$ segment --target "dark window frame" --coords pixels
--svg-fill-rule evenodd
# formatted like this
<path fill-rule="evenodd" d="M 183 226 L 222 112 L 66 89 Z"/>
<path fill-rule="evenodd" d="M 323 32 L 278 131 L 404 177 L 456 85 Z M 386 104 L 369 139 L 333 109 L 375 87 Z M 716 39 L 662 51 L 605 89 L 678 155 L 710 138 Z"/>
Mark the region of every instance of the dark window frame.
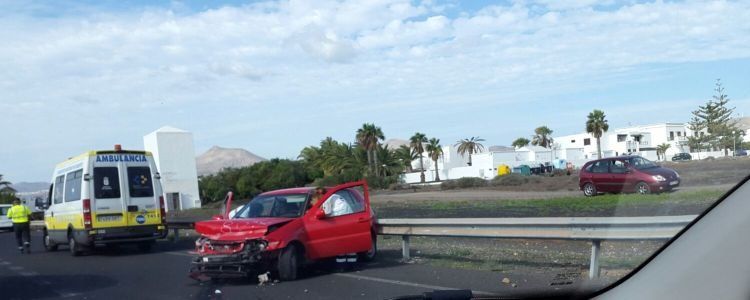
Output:
<path fill-rule="evenodd" d="M 146 166 L 131 166 L 126 168 L 127 178 L 127 184 L 130 198 L 141 198 L 154 197 L 154 191 L 155 189 L 150 167 Z M 142 184 L 143 188 L 139 188 L 133 184 L 135 176 L 146 176 L 146 180 L 148 181 L 148 188 L 145 187 L 147 186 Z M 140 174 L 134 174 L 131 172 L 136 172 L 140 172 Z"/>
<path fill-rule="evenodd" d="M 65 190 L 64 186 L 65 182 L 65 176 L 64 174 L 56 177 L 54 181 L 53 202 L 53 204 L 62 204 L 63 202 Z"/>
<path fill-rule="evenodd" d="M 94 167 L 94 198 L 99 199 L 117 199 L 121 198 L 121 190 L 119 168 L 115 166 L 109 166 L 105 167 Z M 112 191 L 109 195 L 105 195 L 102 189 L 103 185 L 103 178 L 98 177 L 106 170 L 109 174 L 103 174 L 108 175 L 113 179 L 109 179 Z M 111 174 L 111 169 L 114 169 L 114 174 Z M 112 178 L 111 175 L 116 175 Z"/>
<path fill-rule="evenodd" d="M 602 174 L 609 173 L 609 169 L 610 161 L 608 160 L 603 160 L 601 161 L 593 162 L 590 168 L 590 172 L 593 173 Z M 601 165 L 599 164 L 603 164 L 603 166 Z"/>
<path fill-rule="evenodd" d="M 79 201 L 80 201 L 82 197 L 83 169 L 79 169 L 74 171 L 68 172 L 65 177 L 65 184 L 64 201 L 65 203 Z"/>

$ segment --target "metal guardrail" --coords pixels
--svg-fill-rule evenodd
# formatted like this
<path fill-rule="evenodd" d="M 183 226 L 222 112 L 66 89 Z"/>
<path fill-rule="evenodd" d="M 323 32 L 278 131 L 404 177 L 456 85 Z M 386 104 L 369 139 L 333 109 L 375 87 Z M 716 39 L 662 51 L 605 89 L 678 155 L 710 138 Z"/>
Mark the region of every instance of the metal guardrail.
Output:
<path fill-rule="evenodd" d="M 600 271 L 599 259 L 601 241 L 622 240 L 669 240 L 698 216 L 694 215 L 684 215 L 682 216 L 621 217 L 536 218 L 480 218 L 406 219 L 377 219 L 377 234 L 382 235 L 402 236 L 402 255 L 404 259 L 410 259 L 410 236 L 417 236 L 486 238 L 525 239 L 580 240 L 590 241 L 592 245 L 589 269 L 589 278 L 598 278 Z M 179 237 L 179 229 L 193 229 L 195 220 L 168 220 L 167 227 L 174 232 L 175 242 Z M 43 227 L 43 221 L 32 221 L 32 227 Z"/>
<path fill-rule="evenodd" d="M 410 236 L 416 236 L 491 238 L 527 239 L 584 240 L 591 241 L 592 245 L 589 273 L 589 278 L 595 278 L 599 276 L 600 268 L 599 262 L 601 241 L 610 240 L 669 240 L 697 216 L 694 215 L 680 216 L 634 217 L 594 217 L 572 218 L 483 218 L 461 219 L 382 219 L 378 220 L 378 235 L 397 235 L 402 237 L 402 254 L 405 260 L 410 258 Z"/>

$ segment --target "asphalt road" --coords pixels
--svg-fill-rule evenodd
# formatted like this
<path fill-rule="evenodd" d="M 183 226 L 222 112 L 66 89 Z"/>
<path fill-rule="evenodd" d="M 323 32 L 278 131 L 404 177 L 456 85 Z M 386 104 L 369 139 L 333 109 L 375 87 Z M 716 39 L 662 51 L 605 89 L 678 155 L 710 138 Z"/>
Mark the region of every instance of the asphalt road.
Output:
<path fill-rule="evenodd" d="M 388 257 L 397 257 L 398 253 L 382 253 L 381 257 L 372 263 L 351 265 L 347 270 L 331 262 L 314 264 L 307 267 L 303 278 L 293 282 L 279 282 L 259 286 L 256 278 L 218 282 L 199 282 L 187 277 L 191 256 L 188 252 L 192 245 L 193 240 L 184 240 L 176 243 L 161 240 L 150 253 L 141 253 L 135 247 L 123 246 L 114 249 L 104 248 L 80 257 L 72 257 L 63 245 L 57 252 L 44 252 L 41 246 L 41 234 L 37 232 L 32 233 L 32 254 L 21 254 L 16 251 L 13 233 L 3 232 L 0 236 L 0 298 L 5 299 L 253 299 L 385 299 L 403 295 L 420 294 L 438 289 L 473 289 L 477 295 L 492 293 L 517 296 L 544 291 L 563 293 L 587 290 L 603 286 L 601 282 L 579 282 L 576 274 L 502 274 L 495 272 L 460 270 L 434 267 L 421 264 L 407 264 Z M 504 277 L 513 278 L 511 283 L 502 283 Z"/>

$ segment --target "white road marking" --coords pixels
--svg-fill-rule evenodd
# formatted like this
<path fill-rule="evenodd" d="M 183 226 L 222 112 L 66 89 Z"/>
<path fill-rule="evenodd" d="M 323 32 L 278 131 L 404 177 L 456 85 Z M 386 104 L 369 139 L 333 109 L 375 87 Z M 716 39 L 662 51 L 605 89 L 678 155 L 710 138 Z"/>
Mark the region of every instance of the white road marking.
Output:
<path fill-rule="evenodd" d="M 186 256 L 190 257 L 195 256 L 189 253 L 176 251 L 173 252 L 163 252 L 166 254 L 182 256 Z"/>
<path fill-rule="evenodd" d="M 0 261 L 0 265 L 10 265 L 11 263 L 6 261 L 2 261 L 1 263 Z"/>
<path fill-rule="evenodd" d="M 39 275 L 39 273 L 32 271 L 28 271 L 30 272 L 18 272 L 23 276 L 28 277 L 35 276 Z"/>
<path fill-rule="evenodd" d="M 59 293 L 61 298 L 68 298 L 75 297 L 81 295 L 81 293 L 61 293 L 57 292 Z"/>
<path fill-rule="evenodd" d="M 18 266 L 12 266 L 8 268 L 11 270 L 16 271 L 24 270 L 23 269 L 25 268 Z"/>
<path fill-rule="evenodd" d="M 395 280 L 360 275 L 345 273 L 336 273 L 332 275 L 357 279 L 385 283 L 414 287 L 423 288 L 434 290 L 457 290 L 457 288 L 439 286 L 417 283 Z M 485 295 L 494 295 L 494 293 L 487 292 L 483 291 L 472 290 L 472 293 L 476 294 Z"/>

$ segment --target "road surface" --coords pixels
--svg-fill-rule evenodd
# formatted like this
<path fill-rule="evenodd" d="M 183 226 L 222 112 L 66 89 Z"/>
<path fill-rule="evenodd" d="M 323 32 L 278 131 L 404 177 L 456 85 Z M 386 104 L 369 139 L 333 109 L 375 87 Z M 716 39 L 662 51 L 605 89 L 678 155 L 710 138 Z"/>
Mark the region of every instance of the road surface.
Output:
<path fill-rule="evenodd" d="M 141 253 L 134 247 L 123 246 L 113 249 L 104 248 L 80 257 L 71 257 L 63 245 L 57 252 L 43 252 L 40 232 L 34 232 L 32 238 L 34 242 L 31 255 L 17 253 L 12 232 L 1 232 L 0 237 L 0 292 L 3 299 L 225 299 L 385 299 L 403 295 L 417 294 L 438 289 L 473 289 L 477 294 L 498 293 L 509 295 L 520 295 L 541 290 L 568 292 L 582 289 L 583 285 L 575 279 L 571 285 L 565 274 L 504 274 L 497 272 L 474 271 L 442 268 L 418 264 L 402 263 L 387 257 L 397 257 L 398 253 L 382 253 L 381 258 L 371 263 L 353 265 L 349 270 L 343 270 L 334 263 L 319 263 L 309 266 L 302 279 L 290 282 L 280 282 L 259 286 L 256 278 L 218 282 L 198 282 L 187 276 L 191 256 L 188 252 L 193 240 L 184 240 L 177 243 L 160 240 L 150 253 Z M 594 287 L 601 287 L 603 283 L 586 282 Z M 511 279 L 510 283 L 501 282 L 507 277 Z"/>

